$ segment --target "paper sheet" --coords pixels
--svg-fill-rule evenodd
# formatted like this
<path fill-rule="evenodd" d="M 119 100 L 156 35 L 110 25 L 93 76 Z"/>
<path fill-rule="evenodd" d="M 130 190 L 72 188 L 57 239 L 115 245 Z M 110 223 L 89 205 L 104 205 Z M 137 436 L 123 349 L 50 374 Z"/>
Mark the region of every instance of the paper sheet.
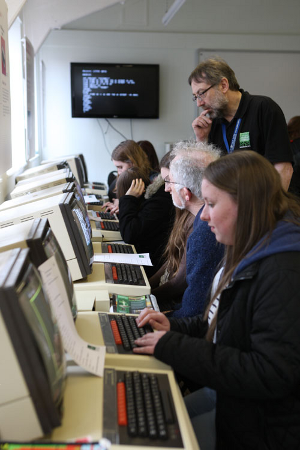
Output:
<path fill-rule="evenodd" d="M 133 254 L 111 253 L 105 253 L 101 254 L 95 253 L 94 256 L 94 263 L 100 262 L 121 263 L 137 265 L 144 265 L 151 266 L 153 265 L 150 258 L 149 253 L 139 254 Z"/>
<path fill-rule="evenodd" d="M 52 310 L 56 318 L 63 341 L 64 348 L 78 365 L 90 372 L 98 376 L 103 376 L 105 355 L 106 349 L 104 346 L 96 346 L 85 341 L 79 336 L 75 327 L 63 279 L 53 256 L 50 258 L 38 268 L 42 278 L 44 288 L 48 296 Z"/>
<path fill-rule="evenodd" d="M 96 202 L 101 203 L 101 200 L 97 199 L 95 195 L 93 194 L 89 195 L 85 195 L 84 198 L 85 203 L 87 203 Z"/>

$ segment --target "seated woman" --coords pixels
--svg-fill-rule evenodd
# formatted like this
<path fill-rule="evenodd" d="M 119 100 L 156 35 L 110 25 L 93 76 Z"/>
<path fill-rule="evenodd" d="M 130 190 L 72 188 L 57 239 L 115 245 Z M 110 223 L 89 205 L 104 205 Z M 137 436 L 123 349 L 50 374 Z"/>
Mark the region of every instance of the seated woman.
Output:
<path fill-rule="evenodd" d="M 184 398 L 201 450 L 218 449 L 250 450 L 257 449 L 295 450 L 299 448 L 300 436 L 300 326 L 299 303 L 300 281 L 300 207 L 296 199 L 282 188 L 279 175 L 270 162 L 260 155 L 251 151 L 238 151 L 223 157 L 210 164 L 205 171 L 202 186 L 202 192 L 205 204 L 201 217 L 210 226 L 218 241 L 226 245 L 224 268 L 203 320 L 198 316 L 186 319 L 168 319 L 164 314 L 145 309 L 136 320 L 140 327 L 149 322 L 157 331 L 137 340 L 136 353 L 147 353 L 172 366 L 176 372 L 203 387 Z"/>
<path fill-rule="evenodd" d="M 195 217 L 189 211 L 176 208 L 174 224 L 166 248 L 164 255 L 165 262 L 161 268 L 151 277 L 149 281 L 151 288 L 151 292 L 156 298 L 161 311 L 173 310 L 176 305 L 181 302 L 185 290 L 187 286 L 186 279 L 186 248 L 187 240 L 192 230 Z M 162 178 L 165 179 L 169 174 L 170 163 L 174 157 L 171 150 L 160 160 L 160 170 Z"/>
<path fill-rule="evenodd" d="M 151 185 L 148 177 L 147 179 L 138 169 L 133 167 L 121 173 L 117 182 L 117 197 L 119 200 L 119 223 L 121 236 L 125 242 L 134 245 L 138 253 L 149 253 L 153 266 L 143 266 L 148 277 L 152 276 L 160 267 L 163 263 L 163 255 L 173 223 L 174 217 L 174 207 L 170 195 L 164 191 L 164 182 L 159 174 Z"/>
<path fill-rule="evenodd" d="M 157 174 L 152 168 L 148 158 L 146 154 L 142 149 L 135 141 L 131 140 L 127 140 L 122 142 L 113 150 L 112 155 L 111 154 L 113 163 L 117 169 L 117 177 L 123 172 L 129 168 L 134 167 L 138 167 L 142 175 L 148 178 L 152 181 Z M 118 201 L 116 197 L 116 188 L 117 178 L 116 178 L 110 185 L 108 195 L 110 201 L 105 204 L 106 210 L 112 213 L 118 213 Z"/>

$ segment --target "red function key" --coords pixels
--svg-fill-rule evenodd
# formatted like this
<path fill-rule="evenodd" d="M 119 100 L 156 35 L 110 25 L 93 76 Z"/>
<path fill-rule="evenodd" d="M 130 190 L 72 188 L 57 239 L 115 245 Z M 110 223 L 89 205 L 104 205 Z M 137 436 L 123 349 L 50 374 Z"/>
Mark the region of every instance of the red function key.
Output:
<path fill-rule="evenodd" d="M 111 320 L 110 323 L 112 330 L 116 345 L 122 345 L 122 341 L 117 324 L 118 323 L 114 320 Z"/>
<path fill-rule="evenodd" d="M 104 231 L 105 227 L 103 222 L 100 222 L 101 227 Z"/>
<path fill-rule="evenodd" d="M 118 278 L 117 270 L 116 266 L 112 266 L 112 272 L 113 280 L 116 280 L 117 282 Z"/>
<path fill-rule="evenodd" d="M 109 243 L 107 246 L 108 252 L 109 253 L 113 253 L 112 247 Z"/>
<path fill-rule="evenodd" d="M 127 426 L 127 419 L 126 402 L 126 398 L 125 383 L 123 382 L 118 382 L 117 385 L 117 395 L 118 415 L 118 425 L 121 426 Z"/>

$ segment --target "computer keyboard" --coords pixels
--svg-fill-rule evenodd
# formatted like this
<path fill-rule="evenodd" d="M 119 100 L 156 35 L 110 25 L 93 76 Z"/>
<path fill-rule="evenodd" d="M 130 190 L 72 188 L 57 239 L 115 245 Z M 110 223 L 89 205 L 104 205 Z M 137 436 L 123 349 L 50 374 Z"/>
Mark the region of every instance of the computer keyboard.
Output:
<path fill-rule="evenodd" d="M 135 340 L 145 335 L 146 333 L 153 332 L 153 328 L 149 325 L 139 328 L 136 323 L 136 316 L 132 315 L 99 313 L 98 315 L 105 346 L 106 346 L 107 353 L 116 353 L 120 354 L 133 353 L 132 350 L 136 347 Z"/>
<path fill-rule="evenodd" d="M 106 183 L 96 182 L 93 181 L 91 184 L 93 185 L 91 186 L 95 186 L 105 189 L 108 187 L 104 184 Z"/>
<path fill-rule="evenodd" d="M 92 202 L 86 202 L 87 205 L 98 206 L 103 206 L 104 202 L 103 200 L 98 200 L 100 201 Z"/>
<path fill-rule="evenodd" d="M 96 214 L 96 216 L 102 218 L 100 219 L 111 220 L 118 220 L 117 216 L 114 214 L 112 214 L 108 212 L 103 212 L 97 211 Z"/>
<path fill-rule="evenodd" d="M 106 368 L 104 372 L 103 436 L 110 440 L 112 444 L 116 444 L 132 446 L 142 446 L 170 448 L 183 448 L 183 444 L 167 374 L 154 373 L 141 371 L 118 370 Z M 106 409 L 106 405 L 116 405 L 115 409 L 111 407 Z"/>
<path fill-rule="evenodd" d="M 115 221 L 103 221 L 99 222 L 95 222 L 96 229 L 100 230 L 115 231 L 119 231 L 119 223 Z"/>
<path fill-rule="evenodd" d="M 130 264 L 116 263 L 105 263 L 105 268 L 106 282 L 115 284 L 140 285 L 144 286 L 145 284 L 144 278 L 141 270 L 140 266 Z"/>
<path fill-rule="evenodd" d="M 131 245 L 115 243 L 102 243 L 102 253 L 115 253 L 132 254 L 134 253 L 133 249 Z"/>

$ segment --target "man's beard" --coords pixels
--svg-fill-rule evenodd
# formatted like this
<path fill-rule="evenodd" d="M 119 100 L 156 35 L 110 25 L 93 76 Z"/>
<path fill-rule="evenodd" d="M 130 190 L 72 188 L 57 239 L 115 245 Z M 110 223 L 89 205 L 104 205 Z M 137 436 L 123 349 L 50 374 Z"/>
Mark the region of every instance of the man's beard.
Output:
<path fill-rule="evenodd" d="M 174 199 L 173 194 L 172 192 L 172 200 L 175 207 L 181 210 L 184 210 L 185 208 L 185 201 L 184 199 L 178 191 L 177 193 L 181 201 L 181 205 L 177 204 Z"/>
<path fill-rule="evenodd" d="M 218 90 L 215 91 L 215 96 L 210 105 L 211 112 L 210 110 L 209 115 L 210 119 L 220 118 L 224 117 L 226 110 L 228 102 L 228 100 L 223 93 Z"/>

